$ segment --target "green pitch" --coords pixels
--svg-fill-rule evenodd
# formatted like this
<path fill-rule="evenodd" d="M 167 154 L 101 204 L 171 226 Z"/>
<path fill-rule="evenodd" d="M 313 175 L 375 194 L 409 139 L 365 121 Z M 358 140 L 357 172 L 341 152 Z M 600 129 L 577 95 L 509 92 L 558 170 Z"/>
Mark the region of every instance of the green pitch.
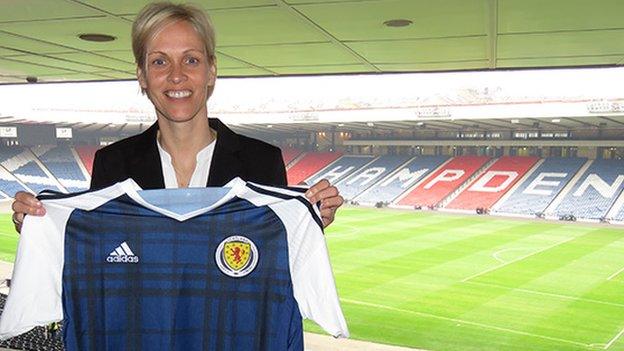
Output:
<path fill-rule="evenodd" d="M 425 212 L 345 208 L 339 212 L 336 222 L 326 232 L 333 266 L 344 312 L 353 338 L 377 342 L 433 350 L 624 350 L 624 235 L 624 228 L 539 221 L 510 220 L 489 216 L 461 216 L 432 212 Z M 316 325 L 306 322 L 306 331 L 322 332 Z"/>
<path fill-rule="evenodd" d="M 461 216 L 432 212 L 426 212 L 344 208 L 326 234 L 343 309 L 353 338 L 382 343 L 434 350 L 624 350 L 624 228 L 539 221 L 508 220 L 490 216 Z M 13 261 L 17 240 L 9 215 L 1 215 L 0 220 L 0 259 Z M 306 323 L 306 331 L 321 332 L 314 323 Z"/>
<path fill-rule="evenodd" d="M 14 226 L 11 219 L 11 214 L 0 214 L 0 260 L 9 262 L 13 262 L 15 258 L 15 254 L 17 246 L 18 239 L 18 235 L 14 229 Z"/>

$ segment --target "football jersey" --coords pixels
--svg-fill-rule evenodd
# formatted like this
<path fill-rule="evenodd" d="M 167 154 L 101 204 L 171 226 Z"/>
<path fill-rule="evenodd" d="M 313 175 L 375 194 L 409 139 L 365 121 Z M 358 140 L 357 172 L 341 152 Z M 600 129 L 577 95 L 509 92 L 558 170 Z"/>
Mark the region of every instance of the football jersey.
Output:
<path fill-rule="evenodd" d="M 36 326 L 62 320 L 66 350 L 303 350 L 302 318 L 312 319 L 334 337 L 348 337 L 349 333 L 339 304 L 318 209 L 306 200 L 301 191 L 257 185 L 236 178 L 222 188 L 200 188 L 143 190 L 131 179 L 98 191 L 69 195 L 39 196 L 46 209 L 46 216 L 26 216 L 19 241 L 10 292 L 0 322 L 0 338 L 5 339 L 25 332 Z"/>

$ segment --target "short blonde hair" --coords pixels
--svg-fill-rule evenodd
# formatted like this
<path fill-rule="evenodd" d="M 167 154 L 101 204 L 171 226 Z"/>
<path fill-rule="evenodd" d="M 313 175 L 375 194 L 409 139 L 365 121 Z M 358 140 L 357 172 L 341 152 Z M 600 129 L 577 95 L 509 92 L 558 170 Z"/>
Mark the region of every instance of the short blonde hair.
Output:
<path fill-rule="evenodd" d="M 139 12 L 132 25 L 132 47 L 136 64 L 141 68 L 145 68 L 146 52 L 146 48 L 148 41 L 154 37 L 162 27 L 176 21 L 186 21 L 195 29 L 204 43 L 207 56 L 213 63 L 215 56 L 215 33 L 214 28 L 208 16 L 198 7 L 188 4 L 176 4 L 169 2 L 155 2 L 147 5 Z"/>

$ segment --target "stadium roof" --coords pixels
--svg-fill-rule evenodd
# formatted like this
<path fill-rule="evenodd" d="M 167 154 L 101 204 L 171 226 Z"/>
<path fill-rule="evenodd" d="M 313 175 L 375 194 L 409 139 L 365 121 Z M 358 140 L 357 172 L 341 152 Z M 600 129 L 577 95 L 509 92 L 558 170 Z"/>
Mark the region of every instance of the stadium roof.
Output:
<path fill-rule="evenodd" d="M 226 77 L 348 73 L 408 72 L 539 67 L 617 66 L 624 62 L 624 1 L 616 0 L 367 0 L 204 0 L 196 2 L 208 10 L 217 26 L 219 74 Z M 134 67 L 129 38 L 131 20 L 147 0 L 10 0 L 0 4 L 0 83 L 24 83 L 28 77 L 35 77 L 39 81 L 74 81 L 134 79 Z M 117 40 L 106 42 L 90 42 L 79 39 L 78 35 L 95 33 L 114 36 Z M 392 20 L 405 20 L 413 22 L 405 27 L 392 27 L 383 24 Z"/>
<path fill-rule="evenodd" d="M 624 68 L 604 68 L 426 73 L 371 75 L 353 75 L 346 79 L 341 75 L 294 77 L 238 78 L 221 79 L 208 105 L 211 116 L 218 117 L 238 131 L 271 135 L 331 131 L 368 134 L 373 133 L 452 131 L 460 133 L 540 130 L 545 131 L 587 131 L 594 136 L 605 130 L 624 130 L 624 96 L 618 88 L 624 80 Z M 129 135 L 144 129 L 156 120 L 154 108 L 146 97 L 141 95 L 136 81 L 84 82 L 68 84 L 24 84 L 0 86 L 3 102 L 0 108 L 0 126 L 40 123 L 68 127 L 86 132 L 116 132 Z"/>

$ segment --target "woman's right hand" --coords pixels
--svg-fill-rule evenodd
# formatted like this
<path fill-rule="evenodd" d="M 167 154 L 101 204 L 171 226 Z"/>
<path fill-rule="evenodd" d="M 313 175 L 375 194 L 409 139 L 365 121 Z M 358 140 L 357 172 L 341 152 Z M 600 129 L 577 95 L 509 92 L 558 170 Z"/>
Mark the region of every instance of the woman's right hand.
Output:
<path fill-rule="evenodd" d="M 33 194 L 26 192 L 20 191 L 15 194 L 15 199 L 11 206 L 13 211 L 12 220 L 18 233 L 21 232 L 22 225 L 25 215 L 43 216 L 46 212 L 42 204 Z"/>

